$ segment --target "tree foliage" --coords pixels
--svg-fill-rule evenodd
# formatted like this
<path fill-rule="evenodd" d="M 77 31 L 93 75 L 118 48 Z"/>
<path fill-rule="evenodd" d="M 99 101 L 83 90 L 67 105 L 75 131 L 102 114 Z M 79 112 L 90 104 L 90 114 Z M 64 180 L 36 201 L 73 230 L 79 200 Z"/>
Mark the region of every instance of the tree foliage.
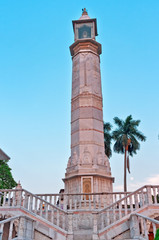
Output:
<path fill-rule="evenodd" d="M 159 229 L 157 229 L 156 234 L 154 240 L 159 240 Z"/>
<path fill-rule="evenodd" d="M 111 132 L 112 126 L 109 122 L 105 122 L 107 123 L 104 123 L 104 139 L 105 153 L 109 159 L 112 155 L 111 144 L 112 136 Z"/>
<path fill-rule="evenodd" d="M 130 173 L 129 162 L 129 155 L 132 156 L 138 152 L 136 151 L 140 149 L 140 145 L 139 141 L 145 141 L 146 139 L 146 137 L 137 129 L 140 123 L 140 120 L 133 120 L 132 116 L 130 114 L 125 120 L 125 121 L 120 119 L 117 117 L 114 118 L 114 121 L 117 126 L 117 128 L 114 132 L 113 130 L 112 136 L 115 141 L 114 147 L 113 148 L 115 152 L 124 154 L 124 189 L 125 193 L 127 191 L 126 180 L 126 170 L 127 168 Z"/>
<path fill-rule="evenodd" d="M 2 160 L 0 160 L 0 189 L 11 189 L 17 185 L 17 184 L 14 179 L 11 172 L 11 168 L 8 165 L 6 161 Z"/>

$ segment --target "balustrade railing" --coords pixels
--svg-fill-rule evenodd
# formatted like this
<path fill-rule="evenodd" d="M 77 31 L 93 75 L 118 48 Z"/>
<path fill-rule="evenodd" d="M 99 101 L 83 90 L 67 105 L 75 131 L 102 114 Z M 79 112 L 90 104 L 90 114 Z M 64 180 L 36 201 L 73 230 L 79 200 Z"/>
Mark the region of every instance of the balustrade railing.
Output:
<path fill-rule="evenodd" d="M 57 226 L 62 229 L 67 231 L 69 227 L 72 223 L 69 222 L 69 215 L 76 211 L 76 215 L 78 213 L 77 210 L 87 211 L 89 210 L 95 213 L 94 216 L 95 219 L 94 222 L 97 222 L 98 231 L 102 231 L 106 227 L 120 219 L 127 216 L 132 213 L 136 210 L 148 204 L 159 204 L 159 186 L 145 186 L 132 193 L 122 193 L 118 192 L 114 193 L 103 193 L 81 194 L 40 194 L 36 195 L 29 192 L 23 189 L 1 190 L 0 195 L 0 204 L 3 208 L 12 207 L 22 207 L 33 213 L 43 218 Z M 107 206 L 108 202 L 111 205 Z"/>
<path fill-rule="evenodd" d="M 128 195 L 130 192 L 125 193 L 123 192 L 114 192 L 112 193 L 108 192 L 105 192 L 101 193 L 86 193 L 68 194 L 64 194 L 66 193 L 60 194 L 35 194 L 38 196 L 42 199 L 65 210 L 87 209 L 99 209 L 104 208 Z"/>
<path fill-rule="evenodd" d="M 19 190 L 20 189 L 14 189 L 10 190 L 6 189 L 7 190 L 1 190 L 0 199 L 0 205 L 5 208 L 10 207 L 23 207 L 28 210 L 34 214 L 36 214 L 64 230 L 67 230 L 67 215 L 65 211 L 57 206 L 52 204 L 41 198 L 23 189 Z"/>
<path fill-rule="evenodd" d="M 98 211 L 98 229 L 101 230 L 113 223 L 132 213 L 136 210 L 148 204 L 159 204 L 158 198 L 159 194 L 159 186 L 145 186 L 141 188 L 140 188 L 134 192 L 126 196 L 107 207 L 103 209 Z"/>
<path fill-rule="evenodd" d="M 20 215 L 17 216 L 8 218 L 8 219 L 1 220 L 0 223 L 0 240 L 2 240 L 4 231 L 4 225 L 7 223 L 9 223 L 9 229 L 7 239 L 10 240 L 12 239 L 13 233 L 13 225 L 15 220 L 20 219 L 20 217 L 23 217 Z M 6 239 L 6 236 L 5 237 Z"/>
<path fill-rule="evenodd" d="M 148 217 L 137 213 L 131 216 L 131 220 L 132 219 L 132 217 L 135 222 L 135 226 L 131 226 L 130 231 L 130 232 L 132 238 L 139 236 L 137 237 L 143 238 L 148 240 L 150 239 L 154 239 L 154 238 L 156 234 L 156 229 L 159 228 L 159 221 Z M 133 225 L 133 224 L 134 223 L 130 224 Z M 134 218 L 135 217 L 137 218 Z M 137 226 L 139 227 L 136 227 Z"/>

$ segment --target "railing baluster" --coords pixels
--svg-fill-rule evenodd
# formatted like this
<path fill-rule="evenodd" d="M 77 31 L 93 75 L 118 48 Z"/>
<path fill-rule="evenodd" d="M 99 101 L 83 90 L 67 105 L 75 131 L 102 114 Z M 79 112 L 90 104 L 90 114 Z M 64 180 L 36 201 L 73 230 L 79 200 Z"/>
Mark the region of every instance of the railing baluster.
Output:
<path fill-rule="evenodd" d="M 153 233 L 155 238 L 156 232 L 156 224 L 154 223 L 152 223 L 153 229 Z"/>
<path fill-rule="evenodd" d="M 52 218 L 52 220 L 51 220 L 54 225 L 54 216 L 55 218 L 54 213 L 54 207 L 53 207 L 51 212 Z"/>
<path fill-rule="evenodd" d="M 110 223 L 109 212 L 109 210 L 106 210 L 106 225 L 107 227 Z"/>
<path fill-rule="evenodd" d="M 93 201 L 94 209 L 96 209 L 96 195 L 93 195 Z"/>
<path fill-rule="evenodd" d="M 64 198 L 63 203 L 63 209 L 66 210 L 67 210 L 67 195 L 64 195 L 63 198 Z"/>
<path fill-rule="evenodd" d="M 80 194 L 79 199 L 79 209 L 81 209 L 82 197 Z"/>
<path fill-rule="evenodd" d="M 28 208 L 28 195 L 26 191 L 25 193 L 24 206 L 27 210 Z M 13 207 L 14 205 L 14 199 L 15 199 L 13 195 Z"/>
<path fill-rule="evenodd" d="M 48 221 L 48 204 L 45 203 L 45 217 Z"/>
<path fill-rule="evenodd" d="M 70 207 L 70 210 L 72 210 L 72 197 L 70 200 L 70 205 L 69 203 Z"/>
<path fill-rule="evenodd" d="M 99 195 L 99 203 L 98 208 L 101 209 L 101 195 Z"/>
<path fill-rule="evenodd" d="M 1 237 L 3 237 L 3 233 L 4 225 L 2 222 L 0 225 L 0 229 Z"/>
<path fill-rule="evenodd" d="M 138 194 L 136 192 L 134 196 L 135 200 L 134 198 L 135 202 L 135 209 L 138 209 L 139 207 L 138 198 Z"/>
<path fill-rule="evenodd" d="M 146 188 L 147 192 L 147 196 L 148 204 L 152 204 L 153 203 L 152 200 L 151 187 L 149 186 Z"/>
<path fill-rule="evenodd" d="M 43 205 L 43 201 L 41 199 L 40 204 L 40 216 L 42 216 Z"/>
<path fill-rule="evenodd" d="M 148 236 L 148 232 L 146 222 L 145 218 L 143 221 L 144 229 L 144 237 L 148 240 L 149 239 Z"/>
<path fill-rule="evenodd" d="M 89 195 L 89 211 L 91 208 L 91 195 Z"/>
<path fill-rule="evenodd" d="M 59 210 L 57 210 L 57 225 L 58 227 L 60 222 L 59 219 L 60 221 L 59 216 Z"/>
<path fill-rule="evenodd" d="M 105 209 L 107 205 L 106 202 L 106 195 L 104 195 L 103 198 L 104 203 L 104 207 Z"/>
<path fill-rule="evenodd" d="M 65 231 L 65 214 L 63 212 L 62 217 L 62 227 Z"/>
<path fill-rule="evenodd" d="M 123 218 L 122 217 L 122 202 L 119 202 L 119 219 Z"/>
<path fill-rule="evenodd" d="M 9 230 L 9 235 L 8 240 L 11 240 L 12 238 L 13 226 L 13 222 L 15 221 L 11 221 L 10 223 Z"/>
<path fill-rule="evenodd" d="M 125 216 L 126 216 L 128 212 L 127 209 L 127 198 L 125 198 L 124 201 L 124 206 Z M 125 195 L 126 197 L 126 194 Z"/>
<path fill-rule="evenodd" d="M 141 195 L 142 207 L 144 206 L 144 193 L 142 188 L 141 193 Z"/>
<path fill-rule="evenodd" d="M 157 204 L 156 189 L 157 188 L 153 187 L 154 200 L 154 203 Z"/>
<path fill-rule="evenodd" d="M 115 207 L 115 206 L 114 204 L 112 211 L 113 209 L 112 213 L 113 211 L 113 222 L 117 221 L 116 220 Z"/>
<path fill-rule="evenodd" d="M 130 201 L 130 209 L 132 213 L 133 211 L 133 205 L 132 200 L 132 196 L 129 197 Z"/>
<path fill-rule="evenodd" d="M 8 195 L 8 206 L 10 206 L 11 202 L 11 192 L 9 192 Z"/>
<path fill-rule="evenodd" d="M 74 202 L 75 202 L 74 204 L 74 208 L 76 211 L 77 207 L 77 199 L 75 199 Z"/>
<path fill-rule="evenodd" d="M 104 213 L 102 211 L 101 216 L 101 229 L 105 228 L 104 227 Z"/>
<path fill-rule="evenodd" d="M 157 189 L 157 203 L 159 203 L 159 186 Z"/>
<path fill-rule="evenodd" d="M 36 197 L 35 199 L 35 209 L 34 210 L 37 215 L 37 203 L 38 199 Z"/>
<path fill-rule="evenodd" d="M 3 206 L 5 206 L 6 202 L 6 192 L 4 192 L 3 199 Z"/>
<path fill-rule="evenodd" d="M 49 203 L 52 204 L 52 196 L 49 196 Z"/>
<path fill-rule="evenodd" d="M 56 194 L 54 197 L 54 204 L 56 207 Z"/>
<path fill-rule="evenodd" d="M 84 195 L 84 206 L 86 209 L 86 195 Z"/>
<path fill-rule="evenodd" d="M 29 206 L 29 211 L 32 211 L 33 207 L 33 196 L 32 195 L 28 196 L 30 197 Z"/>
<path fill-rule="evenodd" d="M 143 218 L 140 218 L 141 230 L 142 236 L 144 236 L 144 231 Z"/>

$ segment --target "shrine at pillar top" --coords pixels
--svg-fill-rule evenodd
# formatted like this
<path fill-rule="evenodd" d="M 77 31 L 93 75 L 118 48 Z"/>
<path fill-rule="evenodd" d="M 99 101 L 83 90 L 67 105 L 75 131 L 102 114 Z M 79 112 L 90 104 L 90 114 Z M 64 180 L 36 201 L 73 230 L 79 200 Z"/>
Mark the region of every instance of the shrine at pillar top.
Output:
<path fill-rule="evenodd" d="M 75 48 L 78 44 L 78 49 L 79 47 L 82 49 L 88 45 L 88 44 L 90 45 L 89 47 L 100 55 L 101 53 L 101 44 L 95 41 L 97 34 L 98 36 L 97 29 L 97 22 L 96 18 L 91 19 L 88 15 L 88 14 L 85 8 L 83 10 L 82 16 L 77 20 L 72 21 L 73 25 L 74 37 L 74 44 L 71 45 L 70 48 L 71 55 L 73 56 L 77 53 L 77 49 Z M 82 44 L 79 44 L 80 43 Z M 84 46 L 83 45 L 84 43 Z"/>

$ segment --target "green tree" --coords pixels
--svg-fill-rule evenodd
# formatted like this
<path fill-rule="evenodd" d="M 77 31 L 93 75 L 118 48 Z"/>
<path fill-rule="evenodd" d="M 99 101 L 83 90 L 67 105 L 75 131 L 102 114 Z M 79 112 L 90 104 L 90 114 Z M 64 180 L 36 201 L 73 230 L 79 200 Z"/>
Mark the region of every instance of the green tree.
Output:
<path fill-rule="evenodd" d="M 11 172 L 11 168 L 10 168 L 5 160 L 0 160 L 0 189 L 11 189 L 17 185 L 17 184 L 14 179 Z"/>
<path fill-rule="evenodd" d="M 159 229 L 157 229 L 156 234 L 154 240 L 159 240 Z"/>
<path fill-rule="evenodd" d="M 127 192 L 127 179 L 126 172 L 127 168 L 130 174 L 129 161 L 129 155 L 132 156 L 137 153 L 136 151 L 140 149 L 140 144 L 138 140 L 143 141 L 147 140 L 146 139 L 146 137 L 136 128 L 139 126 L 140 122 L 140 120 L 133 120 L 132 116 L 130 114 L 125 120 L 125 121 L 122 120 L 117 117 L 114 118 L 114 121 L 117 126 L 117 128 L 112 134 L 113 138 L 115 141 L 114 147 L 113 148 L 115 152 L 124 154 L 124 191 Z"/>
<path fill-rule="evenodd" d="M 105 153 L 109 159 L 112 155 L 111 144 L 112 136 L 111 132 L 112 126 L 109 122 L 105 122 L 107 123 L 104 122 L 104 143 L 105 149 Z"/>

